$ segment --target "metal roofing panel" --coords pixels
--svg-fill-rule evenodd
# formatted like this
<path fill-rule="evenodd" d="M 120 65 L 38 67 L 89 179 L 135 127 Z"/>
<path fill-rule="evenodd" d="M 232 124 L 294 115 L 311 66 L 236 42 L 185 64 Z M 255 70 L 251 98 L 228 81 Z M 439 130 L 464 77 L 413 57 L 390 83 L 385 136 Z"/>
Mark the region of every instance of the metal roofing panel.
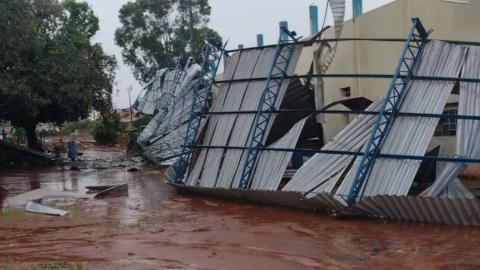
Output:
<path fill-rule="evenodd" d="M 480 225 L 480 201 L 477 199 L 459 199 L 439 198 L 408 196 L 394 196 L 382 195 L 364 198 L 352 207 L 347 207 L 338 202 L 334 197 L 326 193 L 321 193 L 310 199 L 297 192 L 250 190 L 194 187 L 179 185 L 170 182 L 168 183 L 180 191 L 211 197 L 212 196 L 233 199 L 237 200 L 241 199 L 253 202 L 270 204 L 295 208 L 306 209 L 324 209 L 331 213 L 341 216 L 361 216 L 383 218 L 387 218 L 395 220 L 412 221 L 436 223 L 458 224 L 471 225 Z"/>
<path fill-rule="evenodd" d="M 393 123 L 389 133 L 383 144 L 381 150 L 383 154 L 416 155 L 424 155 L 439 119 L 435 118 L 418 117 L 414 118 L 406 117 L 397 117 Z M 366 182 L 363 195 L 367 197 L 386 194 L 391 195 L 407 195 L 421 162 L 417 160 L 408 160 L 377 158 L 374 164 L 370 175 Z M 400 112 L 441 114 L 453 87 L 456 82 L 424 81 L 415 81 L 409 84 L 407 93 L 400 109 Z M 415 74 L 424 76 L 455 77 L 459 74 L 463 61 L 466 48 L 438 41 L 432 41 L 427 44 L 424 55 Z"/>
<path fill-rule="evenodd" d="M 217 187 L 231 187 L 234 181 L 234 177 L 241 160 L 243 150 L 230 149 L 226 149 L 221 168 L 218 176 L 219 182 Z M 250 132 L 255 120 L 255 114 L 240 114 L 237 117 L 230 139 L 225 145 L 230 146 L 246 146 L 247 144 Z M 248 84 L 243 101 L 241 104 L 240 110 L 256 110 L 260 101 L 265 84 L 265 81 L 256 81 Z M 268 75 L 268 71 L 275 53 L 274 49 L 270 49 L 266 50 L 262 50 L 260 55 L 252 77 Z M 228 107 L 226 110 L 229 111 Z"/>
<path fill-rule="evenodd" d="M 199 158 L 193 166 L 192 173 L 188 172 L 187 182 L 190 185 L 197 185 L 199 177 L 201 175 L 208 150 L 206 149 L 201 149 L 200 152 Z M 227 58 L 225 64 L 224 71 L 223 75 L 225 79 L 232 79 L 234 75 L 237 68 L 241 53 L 239 52 Z M 230 85 L 228 84 L 222 84 L 219 90 L 219 92 L 210 109 L 210 111 L 215 112 L 221 111 L 225 102 Z M 221 115 L 210 115 L 208 123 L 206 129 L 205 136 L 203 140 L 203 144 L 209 145 L 215 132 L 220 116 Z"/>
<path fill-rule="evenodd" d="M 480 149 L 480 121 L 461 119 L 457 119 L 456 156 L 467 158 L 474 158 L 478 153 Z M 455 180 L 461 172 L 467 167 L 468 163 L 455 163 L 446 163 L 444 169 L 437 179 L 428 191 L 427 196 L 437 196 L 445 193 L 445 189 L 450 193 L 457 193 L 456 195 L 460 196 L 464 195 L 464 189 L 461 188 L 461 183 Z M 480 116 L 480 106 L 477 105 L 480 103 L 480 85 L 476 83 L 460 82 L 460 98 L 458 106 L 458 115 Z M 464 78 L 480 78 L 480 49 L 471 47 L 467 53 L 467 57 L 461 75 Z M 456 181 L 455 185 L 451 185 L 452 181 Z M 449 196 L 455 196 L 455 194 L 449 194 Z M 466 196 L 472 196 L 468 194 Z"/>
<path fill-rule="evenodd" d="M 354 156 L 325 154 L 319 153 L 310 158 L 297 172 L 287 185 L 282 190 L 289 191 L 310 192 L 315 189 L 316 192 L 323 191 L 331 191 L 319 187 L 324 184 L 329 187 L 333 186 L 326 182 L 346 167 L 352 160 Z M 355 119 L 330 142 L 321 149 L 325 150 L 352 151 L 358 151 L 365 141 L 370 133 L 375 120 L 375 115 L 364 115 L 359 116 Z M 379 110 L 382 100 L 380 97 L 366 110 L 372 111 Z M 336 182 L 334 178 L 331 180 Z"/>
<path fill-rule="evenodd" d="M 260 155 L 257 167 L 254 174 L 252 182 L 252 189 L 263 190 L 277 190 L 284 174 L 294 152 L 263 151 Z M 269 148 L 274 148 L 293 149 L 297 143 L 300 135 L 307 119 L 305 118 L 296 124 L 295 124 L 283 138 L 269 146 Z"/>
<path fill-rule="evenodd" d="M 205 166 L 209 170 L 203 170 L 202 174 L 200 177 L 200 185 L 207 187 L 215 187 L 217 183 L 217 178 L 221 163 L 224 153 L 224 149 L 208 149 L 207 155 L 205 161 Z M 236 71 L 233 77 L 235 79 L 239 79 L 252 78 L 255 68 L 261 52 L 262 51 L 256 50 L 241 52 Z M 242 102 L 253 102 L 250 100 L 244 100 L 243 98 L 248 88 L 248 82 L 241 82 L 239 83 L 232 83 L 229 88 L 225 101 L 222 108 L 222 111 L 237 111 L 240 109 Z M 232 131 L 237 117 L 237 114 L 228 114 L 224 115 L 220 115 L 217 125 L 222 128 L 215 129 L 211 142 L 212 145 L 226 145 L 229 140 Z"/>

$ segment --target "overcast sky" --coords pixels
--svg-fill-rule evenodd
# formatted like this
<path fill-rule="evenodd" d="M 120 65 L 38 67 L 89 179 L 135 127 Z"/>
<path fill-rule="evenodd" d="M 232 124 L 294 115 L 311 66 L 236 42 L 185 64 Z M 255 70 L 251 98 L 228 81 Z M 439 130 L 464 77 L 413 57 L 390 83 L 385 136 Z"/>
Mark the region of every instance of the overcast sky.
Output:
<path fill-rule="evenodd" d="M 322 25 L 327 0 L 209 0 L 212 10 L 210 27 L 217 31 L 223 37 L 224 41 L 229 40 L 227 48 L 231 49 L 236 48 L 239 44 L 243 44 L 247 47 L 256 46 L 256 34 L 264 34 L 264 45 L 276 43 L 278 37 L 278 23 L 283 20 L 289 21 L 289 29 L 296 31 L 299 36 L 309 36 L 309 7 L 312 3 L 318 6 L 320 26 Z M 123 60 L 121 56 L 121 49 L 114 44 L 114 32 L 120 25 L 118 18 L 118 12 L 122 5 L 128 2 L 128 0 L 86 0 L 91 6 L 100 19 L 100 30 L 96 37 L 96 41 L 101 43 L 107 53 L 116 55 L 120 68 L 117 74 L 117 86 L 119 93 L 113 92 L 114 103 L 117 108 L 125 108 L 129 106 L 127 89 L 131 84 L 133 88 L 132 95 L 132 104 L 142 87 L 135 80 L 129 68 L 123 64 Z M 363 7 L 364 13 L 394 0 L 363 0 Z M 347 0 L 346 19 L 352 18 L 351 0 Z M 333 20 L 329 12 L 325 23 L 332 26 Z"/>

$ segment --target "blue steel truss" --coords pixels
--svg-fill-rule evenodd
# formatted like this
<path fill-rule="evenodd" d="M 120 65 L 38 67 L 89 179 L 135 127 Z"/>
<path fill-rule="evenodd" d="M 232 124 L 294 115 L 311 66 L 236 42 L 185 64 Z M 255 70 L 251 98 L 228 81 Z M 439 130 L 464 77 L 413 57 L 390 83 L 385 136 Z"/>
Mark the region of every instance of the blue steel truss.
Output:
<path fill-rule="evenodd" d="M 401 56 L 397 68 L 376 122 L 362 158 L 353 183 L 346 200 L 350 206 L 355 204 L 364 184 L 369 176 L 376 157 L 379 153 L 383 143 L 388 134 L 396 115 L 399 110 L 405 95 L 409 81 L 413 75 L 416 65 L 428 40 L 428 35 L 418 18 L 415 18 L 411 29 Z"/>
<path fill-rule="evenodd" d="M 183 178 L 184 180 L 193 150 L 196 144 L 196 139 L 200 128 L 201 122 L 207 116 L 209 104 L 212 96 L 212 90 L 215 78 L 222 56 L 225 52 L 225 48 L 209 40 L 205 49 L 202 68 L 202 73 L 201 77 L 204 80 L 199 80 L 194 91 L 187 130 L 185 135 L 185 139 L 179 159 L 175 164 L 173 168 L 174 172 L 174 183 L 184 185 Z M 206 88 L 206 91 L 201 92 L 202 88 Z"/>
<path fill-rule="evenodd" d="M 274 111 L 276 110 L 275 105 L 277 101 L 280 89 L 287 75 L 287 71 L 298 41 L 295 37 L 295 34 L 282 27 L 272 64 L 257 111 L 253 128 L 253 132 L 249 142 L 249 146 L 242 171 L 239 188 L 246 189 L 250 189 L 252 175 L 257 161 L 260 150 L 264 147 L 264 142 L 266 138 L 266 133 Z M 293 42 L 290 42 L 283 37 L 286 35 L 292 38 Z"/>

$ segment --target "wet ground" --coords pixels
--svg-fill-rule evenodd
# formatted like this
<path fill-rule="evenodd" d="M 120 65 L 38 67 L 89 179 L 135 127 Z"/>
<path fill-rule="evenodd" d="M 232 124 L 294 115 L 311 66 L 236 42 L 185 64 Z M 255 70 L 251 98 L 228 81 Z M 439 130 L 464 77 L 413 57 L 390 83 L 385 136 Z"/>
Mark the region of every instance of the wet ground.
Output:
<path fill-rule="evenodd" d="M 153 170 L 131 173 L 122 168 L 93 171 L 63 171 L 58 168 L 43 169 L 17 168 L 0 172 L 0 197 L 11 196 L 39 188 L 64 189 L 85 192 L 85 186 L 129 182 L 129 195 L 105 200 L 87 200 L 64 206 L 71 213 L 65 217 L 51 217 L 14 210 L 0 214 L 0 261 L 15 266 L 41 262 L 79 262 L 91 269 L 272 269 L 480 269 L 480 232 L 477 227 L 473 227 L 402 223 L 363 219 L 331 219 L 325 214 L 293 211 L 286 209 L 205 198 L 180 195 L 162 181 L 163 175 L 162 171 Z"/>

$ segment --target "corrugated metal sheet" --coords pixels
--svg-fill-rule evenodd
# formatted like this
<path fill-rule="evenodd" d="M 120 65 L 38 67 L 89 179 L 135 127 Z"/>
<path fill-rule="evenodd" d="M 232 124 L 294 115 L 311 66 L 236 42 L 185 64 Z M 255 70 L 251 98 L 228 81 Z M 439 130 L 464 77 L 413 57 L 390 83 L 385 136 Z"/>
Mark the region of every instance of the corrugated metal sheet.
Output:
<path fill-rule="evenodd" d="M 283 176 L 291 159 L 293 152 L 264 151 L 260 154 L 258 163 L 253 177 L 251 189 L 262 190 L 277 190 Z M 269 148 L 279 148 L 290 149 L 294 148 L 298 141 L 300 135 L 307 119 L 305 118 L 294 125 L 286 135 L 282 138 L 268 147 Z"/>
<path fill-rule="evenodd" d="M 351 162 L 354 157 L 345 155 L 337 154 L 334 155 L 319 153 L 310 158 L 298 171 L 289 183 L 282 189 L 285 191 L 297 191 L 307 193 L 313 191 L 318 192 L 322 191 L 331 192 L 331 188 L 337 183 L 338 179 L 333 177 L 339 173 Z M 370 133 L 375 120 L 375 115 L 364 115 L 359 116 L 353 121 L 329 143 L 322 148 L 324 150 L 349 151 L 358 151 L 365 142 Z M 370 111 L 377 111 L 382 103 L 382 99 L 378 98 L 368 109 Z"/>
<path fill-rule="evenodd" d="M 453 224 L 476 225 L 480 225 L 480 201 L 477 199 L 458 199 L 405 196 L 379 196 L 364 198 L 354 206 L 347 208 L 332 196 L 326 193 L 321 193 L 314 197 L 309 199 L 297 192 L 271 191 L 232 189 L 209 188 L 185 186 L 168 183 L 177 189 L 182 192 L 210 197 L 216 197 L 247 201 L 281 206 L 300 209 L 313 210 L 325 210 L 336 216 L 360 216 L 382 218 L 387 218 L 395 220 Z"/>
<path fill-rule="evenodd" d="M 467 158 L 474 158 L 478 153 L 480 149 L 480 121 L 461 119 L 457 119 L 456 156 Z M 443 170 L 429 190 L 427 196 L 436 197 L 447 189 L 447 191 L 457 190 L 458 195 L 464 194 L 463 190 L 459 184 L 459 180 L 455 186 L 450 185 L 467 166 L 467 163 L 446 163 Z M 476 83 L 460 82 L 460 98 L 458 110 L 458 115 L 463 115 L 480 116 L 480 85 Z M 461 77 L 465 78 L 480 78 L 480 49 L 471 47 L 467 53 L 467 56 Z"/>
<path fill-rule="evenodd" d="M 196 163 L 188 177 L 187 185 L 225 188 L 238 186 L 241 170 L 243 164 L 245 151 L 233 149 L 203 149 Z M 243 147 L 247 146 L 255 118 L 255 114 L 226 114 L 224 115 L 215 115 L 215 118 L 208 123 L 204 144 L 218 146 L 232 146 Z M 265 87 L 265 81 L 255 81 L 251 82 L 244 82 L 223 84 L 219 92 L 219 96 L 225 95 L 225 98 L 214 101 L 213 108 L 217 111 L 246 111 L 257 110 Z M 227 64 L 226 69 L 235 79 L 242 79 L 254 77 L 267 77 L 269 72 L 276 52 L 276 48 L 261 49 L 237 52 L 231 57 L 237 57 L 236 67 Z M 286 74 L 292 74 L 297 62 L 302 47 L 298 45 L 292 56 L 291 61 Z M 290 81 L 285 79 L 279 90 L 277 102 L 275 109 L 279 109 Z M 275 114 L 266 129 L 266 134 L 268 135 L 276 116 Z M 274 161 L 267 160 L 267 164 Z M 267 168 L 271 166 L 266 164 Z M 281 61 L 280 57 L 277 61 Z"/>
<path fill-rule="evenodd" d="M 441 198 L 421 197 L 389 196 L 377 196 L 369 198 L 363 199 L 355 207 L 375 209 L 375 214 L 372 210 L 371 214 L 397 220 L 414 221 L 437 223 L 476 225 L 480 225 L 480 201 L 476 199 L 457 199 Z"/>
<path fill-rule="evenodd" d="M 424 155 L 438 123 L 439 118 L 415 117 L 397 117 L 393 123 L 389 133 L 384 142 L 381 150 L 382 154 L 415 155 Z M 421 162 L 417 160 L 409 160 L 377 158 L 365 185 L 363 196 L 390 195 L 407 195 Z M 413 80 L 408 86 L 408 90 L 399 112 L 441 114 L 449 96 L 456 82 L 426 81 Z M 424 76 L 457 77 L 462 67 L 466 49 L 464 46 L 455 46 L 441 41 L 432 41 L 427 44 L 424 55 L 415 74 Z"/>

